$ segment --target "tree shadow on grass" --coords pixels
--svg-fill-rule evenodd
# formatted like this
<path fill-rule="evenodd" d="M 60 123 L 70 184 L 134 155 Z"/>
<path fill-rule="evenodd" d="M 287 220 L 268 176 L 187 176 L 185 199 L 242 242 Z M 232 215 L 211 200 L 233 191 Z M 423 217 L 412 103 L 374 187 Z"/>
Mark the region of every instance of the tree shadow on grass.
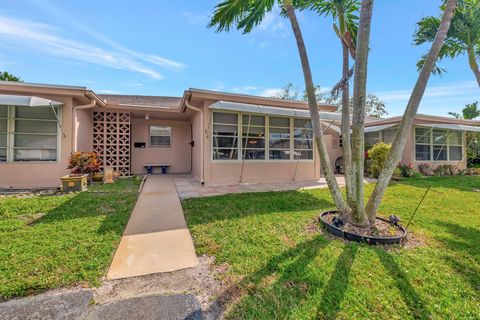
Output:
<path fill-rule="evenodd" d="M 332 319 L 336 318 L 337 314 L 340 310 L 341 304 L 344 299 L 346 291 L 348 290 L 349 284 L 349 277 L 351 269 L 355 259 L 358 248 L 358 245 L 354 244 L 346 244 L 342 253 L 338 259 L 334 270 L 331 275 L 329 280 L 323 291 L 322 299 L 318 309 L 317 318 L 328 319 Z"/>
<path fill-rule="evenodd" d="M 305 269 L 311 261 L 317 257 L 319 250 L 325 247 L 330 242 L 322 236 L 318 235 L 311 239 L 301 243 L 294 247 L 268 260 L 262 267 L 239 282 L 227 287 L 215 300 L 206 314 L 214 318 L 219 317 L 225 308 L 234 302 L 238 302 L 231 311 L 235 318 L 247 318 L 253 316 L 245 314 L 248 309 L 246 305 L 255 305 L 258 314 L 258 308 L 264 313 L 277 314 L 288 314 L 305 299 L 312 288 L 309 288 L 307 283 L 301 280 L 305 277 Z M 266 281 L 270 291 L 262 288 Z M 273 283 L 268 283 L 269 279 L 273 279 Z M 283 295 L 285 294 L 288 300 Z"/>
<path fill-rule="evenodd" d="M 297 191 L 282 191 L 280 192 L 264 192 L 232 194 L 202 198 L 185 199 L 182 203 L 187 221 L 190 226 L 201 224 L 207 224 L 216 221 L 240 218 L 253 215 L 258 215 L 295 212 L 313 210 L 321 210 L 335 207 L 329 195 L 325 198 L 316 197 L 311 192 Z"/>
<path fill-rule="evenodd" d="M 322 300 L 318 307 L 317 317 L 324 318 L 334 318 L 340 310 L 341 305 L 349 286 L 349 276 L 358 248 L 358 244 L 346 244 L 327 283 L 319 282 L 317 275 L 309 270 L 309 265 L 331 241 L 326 239 L 322 235 L 318 235 L 272 258 L 261 268 L 225 290 L 218 297 L 207 314 L 211 316 L 212 312 L 216 312 L 215 317 L 220 315 L 219 310 L 224 310 L 228 305 L 235 303 L 230 311 L 234 318 L 266 317 L 271 318 L 291 318 L 295 316 L 295 312 L 307 298 L 318 295 L 323 290 Z M 269 279 L 274 279 L 270 284 Z"/>
<path fill-rule="evenodd" d="M 454 223 L 442 221 L 437 221 L 436 224 L 444 228 L 452 237 L 440 236 L 442 235 L 436 236 L 449 250 L 445 251 L 444 257 L 445 261 L 467 281 L 470 283 L 474 290 L 480 293 L 480 230 L 472 227 L 467 227 Z"/>
<path fill-rule="evenodd" d="M 52 224 L 61 223 L 72 220 L 72 224 L 76 219 L 79 223 L 86 218 L 104 217 L 100 225 L 96 231 L 101 234 L 112 232 L 121 235 L 135 203 L 136 195 L 127 193 L 115 192 L 103 192 L 99 193 L 93 192 L 82 192 L 75 195 L 67 201 L 56 207 L 40 217 L 28 223 L 28 225 L 33 227 L 45 224 Z"/>
<path fill-rule="evenodd" d="M 430 319 L 430 313 L 427 308 L 425 303 L 422 298 L 415 290 L 409 281 L 407 275 L 401 267 L 395 260 L 392 255 L 385 251 L 378 249 L 377 248 L 376 252 L 382 264 L 389 274 L 391 278 L 395 279 L 396 285 L 400 292 L 404 301 L 415 319 Z"/>

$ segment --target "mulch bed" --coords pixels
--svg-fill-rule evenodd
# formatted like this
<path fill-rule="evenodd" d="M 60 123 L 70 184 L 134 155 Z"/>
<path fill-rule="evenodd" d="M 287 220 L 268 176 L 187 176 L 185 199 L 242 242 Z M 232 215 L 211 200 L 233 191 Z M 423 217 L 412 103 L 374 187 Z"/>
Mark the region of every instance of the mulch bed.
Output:
<path fill-rule="evenodd" d="M 350 223 L 347 223 L 340 228 L 341 230 L 357 234 L 362 236 L 385 237 L 383 238 L 400 237 L 403 233 L 398 227 L 387 222 L 382 220 L 377 219 L 375 225 L 376 226 L 365 227 L 361 227 L 354 225 Z M 333 224 L 332 219 L 338 215 L 329 214 L 323 217 L 328 223 Z"/>

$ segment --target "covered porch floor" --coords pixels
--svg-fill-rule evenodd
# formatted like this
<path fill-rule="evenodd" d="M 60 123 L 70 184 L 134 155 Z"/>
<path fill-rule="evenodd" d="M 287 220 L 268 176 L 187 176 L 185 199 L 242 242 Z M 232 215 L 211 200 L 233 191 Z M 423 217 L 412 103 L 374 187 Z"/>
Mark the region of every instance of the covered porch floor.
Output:
<path fill-rule="evenodd" d="M 324 177 L 316 181 L 296 181 L 284 182 L 262 183 L 241 183 L 230 185 L 207 186 L 203 185 L 195 178 L 189 174 L 172 174 L 173 179 L 180 199 L 185 199 L 189 198 L 213 196 L 234 193 L 260 192 L 277 191 L 300 190 L 323 188 L 328 188 Z M 341 187 L 345 186 L 345 180 L 343 175 L 337 175 L 336 177 L 338 182 Z M 376 182 L 376 179 L 364 178 L 364 183 Z"/>

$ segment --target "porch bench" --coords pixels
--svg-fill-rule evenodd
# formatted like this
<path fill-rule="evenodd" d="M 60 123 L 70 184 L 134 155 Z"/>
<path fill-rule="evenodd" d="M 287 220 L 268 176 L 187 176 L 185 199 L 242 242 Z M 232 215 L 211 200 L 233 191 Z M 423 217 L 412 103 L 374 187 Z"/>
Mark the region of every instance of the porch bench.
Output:
<path fill-rule="evenodd" d="M 155 167 L 160 167 L 162 175 L 167 173 L 167 169 L 171 166 L 169 165 L 171 164 L 165 163 L 162 164 L 145 164 L 144 167 L 145 167 L 147 171 L 147 175 L 152 175 L 154 166 Z"/>

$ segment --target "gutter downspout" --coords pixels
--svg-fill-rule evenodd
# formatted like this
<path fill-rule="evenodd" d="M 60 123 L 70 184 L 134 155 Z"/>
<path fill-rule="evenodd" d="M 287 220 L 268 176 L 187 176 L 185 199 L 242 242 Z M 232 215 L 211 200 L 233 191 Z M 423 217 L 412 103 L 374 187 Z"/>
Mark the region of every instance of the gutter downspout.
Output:
<path fill-rule="evenodd" d="M 72 109 L 72 137 L 71 141 L 72 153 L 77 151 L 76 130 L 77 110 L 79 110 L 91 108 L 95 107 L 97 103 L 97 101 L 92 99 L 89 104 L 84 105 L 74 106 Z"/>
<path fill-rule="evenodd" d="M 185 100 L 185 105 L 189 108 L 197 112 L 200 112 L 201 116 L 201 121 L 200 125 L 201 135 L 200 139 L 201 157 L 200 161 L 201 169 L 201 183 L 203 186 L 205 182 L 204 179 L 204 128 L 204 111 L 201 109 L 190 104 L 189 101 L 191 97 L 191 93 L 190 92 L 188 99 Z"/>

